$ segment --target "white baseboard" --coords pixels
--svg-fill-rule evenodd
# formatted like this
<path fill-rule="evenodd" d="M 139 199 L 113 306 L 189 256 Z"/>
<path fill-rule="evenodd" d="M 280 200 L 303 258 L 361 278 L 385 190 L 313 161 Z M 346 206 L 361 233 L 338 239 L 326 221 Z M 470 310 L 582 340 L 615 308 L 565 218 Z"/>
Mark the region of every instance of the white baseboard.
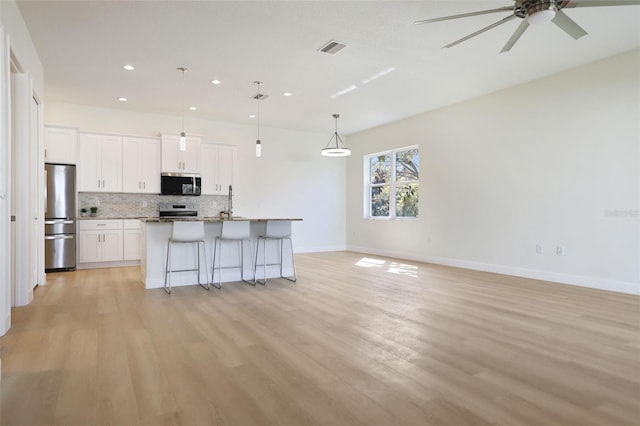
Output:
<path fill-rule="evenodd" d="M 640 282 L 632 282 L 613 280 L 603 278 L 582 276 L 548 271 L 538 270 L 502 265 L 484 263 L 480 262 L 449 258 L 429 256 L 417 256 L 413 254 L 402 253 L 354 246 L 348 246 L 347 250 L 357 252 L 428 263 L 507 275 L 558 283 L 636 295 L 640 295 Z"/>
<path fill-rule="evenodd" d="M 343 251 L 347 250 L 346 246 L 319 246 L 317 247 L 294 247 L 294 253 L 305 253 L 324 252 L 339 251 Z"/>

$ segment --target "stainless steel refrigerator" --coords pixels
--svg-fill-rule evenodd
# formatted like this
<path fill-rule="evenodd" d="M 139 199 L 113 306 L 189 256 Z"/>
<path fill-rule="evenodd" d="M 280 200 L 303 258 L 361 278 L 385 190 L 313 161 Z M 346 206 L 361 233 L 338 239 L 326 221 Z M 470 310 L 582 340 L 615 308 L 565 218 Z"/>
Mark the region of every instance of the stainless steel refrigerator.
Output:
<path fill-rule="evenodd" d="M 45 219 L 45 272 L 74 270 L 76 266 L 76 169 L 74 165 L 45 164 L 46 188 Z"/>

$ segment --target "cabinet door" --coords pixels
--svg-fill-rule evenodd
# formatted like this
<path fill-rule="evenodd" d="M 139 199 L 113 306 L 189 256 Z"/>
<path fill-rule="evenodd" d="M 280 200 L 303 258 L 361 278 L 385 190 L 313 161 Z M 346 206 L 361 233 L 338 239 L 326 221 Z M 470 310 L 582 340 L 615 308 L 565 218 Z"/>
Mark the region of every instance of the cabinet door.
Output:
<path fill-rule="evenodd" d="M 187 136 L 186 151 L 179 151 L 179 135 L 172 135 L 163 134 L 161 138 L 162 150 L 162 157 L 161 161 L 162 167 L 162 172 L 193 173 L 199 173 L 200 169 L 199 154 L 200 156 L 200 137 L 194 136 Z"/>
<path fill-rule="evenodd" d="M 143 186 L 141 176 L 140 166 L 142 159 L 141 144 L 139 138 L 134 138 L 124 137 L 122 143 L 122 191 L 126 193 L 134 193 L 143 192 Z"/>
<path fill-rule="evenodd" d="M 201 167 L 202 189 L 202 195 L 213 195 L 218 194 L 218 188 L 216 172 L 217 170 L 218 146 L 204 143 L 201 147 Z"/>
<path fill-rule="evenodd" d="M 123 260 L 137 260 L 141 259 L 141 237 L 142 233 L 141 230 L 123 230 Z"/>
<path fill-rule="evenodd" d="M 189 173 L 200 173 L 200 139 L 195 137 L 187 137 L 186 150 L 180 152 L 181 157 L 182 161 L 182 172 Z"/>
<path fill-rule="evenodd" d="M 78 181 L 78 191 L 83 192 L 94 192 L 101 191 L 102 186 L 101 165 L 101 140 L 100 135 L 90 134 L 81 134 L 79 142 Z"/>
<path fill-rule="evenodd" d="M 161 160 L 162 172 L 175 172 L 179 173 L 182 172 L 181 165 L 181 161 L 179 158 L 179 139 L 178 135 L 165 135 L 163 134 L 161 138 Z"/>
<path fill-rule="evenodd" d="M 49 163 L 70 164 L 77 164 L 77 130 L 72 128 L 45 127 L 45 156 L 44 161 Z"/>
<path fill-rule="evenodd" d="M 160 140 L 143 139 L 141 143 L 141 170 L 142 192 L 147 193 L 152 193 L 156 194 L 160 193 L 160 177 L 161 173 L 160 168 L 161 162 L 160 157 L 161 155 Z"/>
<path fill-rule="evenodd" d="M 122 192 L 122 136 L 109 136 L 103 135 L 101 138 L 101 151 L 102 191 L 111 192 Z"/>
<path fill-rule="evenodd" d="M 100 261 L 100 243 L 102 231 L 79 231 L 79 263 L 95 262 Z"/>
<path fill-rule="evenodd" d="M 118 261 L 123 260 L 123 230 L 103 230 L 101 233 L 101 261 Z"/>
<path fill-rule="evenodd" d="M 218 184 L 221 189 L 222 193 L 228 193 L 228 189 L 231 184 L 232 186 L 234 182 L 235 152 L 236 152 L 235 147 L 220 145 L 218 152 L 218 160 L 217 175 Z"/>

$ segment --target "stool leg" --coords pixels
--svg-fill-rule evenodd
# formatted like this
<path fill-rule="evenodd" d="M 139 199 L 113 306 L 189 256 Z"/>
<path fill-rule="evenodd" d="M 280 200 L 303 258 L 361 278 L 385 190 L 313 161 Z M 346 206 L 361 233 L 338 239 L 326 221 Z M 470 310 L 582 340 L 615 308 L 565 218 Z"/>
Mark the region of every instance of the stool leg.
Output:
<path fill-rule="evenodd" d="M 256 285 L 254 276 L 254 282 L 244 279 L 244 245 L 245 241 L 248 241 L 250 244 L 250 240 L 244 240 L 245 239 L 239 241 L 241 249 L 241 254 L 240 252 L 241 258 L 240 266 L 241 270 L 241 280 L 244 282 L 254 286 Z M 251 264 L 253 264 L 253 260 L 252 251 L 250 247 L 249 253 L 251 254 Z"/>
<path fill-rule="evenodd" d="M 198 277 L 198 281 L 199 285 L 206 289 L 208 291 L 210 290 L 210 286 L 209 281 L 207 276 L 208 274 L 207 255 L 206 248 L 206 244 L 204 241 L 200 241 L 197 243 L 198 247 L 198 254 L 199 256 L 200 248 L 200 244 L 202 243 L 204 254 L 205 271 L 205 275 L 207 278 L 206 287 L 205 285 L 200 283 L 200 278 Z M 200 274 L 200 269 L 199 260 L 198 263 L 198 275 Z"/>
<path fill-rule="evenodd" d="M 291 255 L 293 272 L 293 276 L 291 277 L 282 277 L 284 278 L 295 283 L 297 281 L 297 277 L 296 272 L 294 255 L 293 250 L 293 246 L 291 238 L 287 238 L 290 244 L 291 251 Z M 282 263 L 281 264 L 281 276 L 282 274 Z M 282 261 L 282 257 L 281 260 Z"/>
<path fill-rule="evenodd" d="M 218 241 L 218 237 L 215 237 L 214 242 L 213 265 L 212 263 L 212 275 L 210 284 L 219 289 L 221 289 L 221 284 L 216 285 L 214 281 L 215 273 L 216 257 Z M 219 273 L 221 273 L 221 269 L 220 268 Z"/>
<path fill-rule="evenodd" d="M 168 293 L 166 294 L 171 294 L 170 272 L 170 267 L 169 263 L 170 257 L 171 244 L 170 240 L 167 244 L 167 253 L 165 269 L 165 275 L 164 290 Z M 167 287 L 167 277 L 169 277 L 169 287 Z"/>
<path fill-rule="evenodd" d="M 255 263 L 256 265 L 254 269 L 254 280 L 258 283 L 265 285 L 267 280 L 266 277 L 266 239 L 259 236 L 257 240 L 256 251 L 256 256 Z M 256 277 L 257 267 L 257 263 L 259 255 L 259 247 L 261 240 L 263 244 L 263 281 L 258 280 Z"/>

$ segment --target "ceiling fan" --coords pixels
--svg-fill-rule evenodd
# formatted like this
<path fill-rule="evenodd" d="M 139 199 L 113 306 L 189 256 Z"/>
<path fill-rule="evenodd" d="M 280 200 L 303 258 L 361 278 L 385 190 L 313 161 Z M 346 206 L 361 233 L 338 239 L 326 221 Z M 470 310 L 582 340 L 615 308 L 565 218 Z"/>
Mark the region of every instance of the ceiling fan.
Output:
<path fill-rule="evenodd" d="M 500 53 L 509 51 L 529 26 L 548 22 L 552 22 L 576 40 L 588 33 L 562 11 L 566 9 L 580 7 L 594 7 L 640 5 L 640 0 L 514 0 L 514 5 L 468 13 L 415 21 L 416 25 L 443 21 L 480 15 L 502 12 L 510 12 L 509 16 L 449 44 L 443 47 L 449 48 L 516 18 L 523 20 L 511 37 L 504 46 Z"/>

